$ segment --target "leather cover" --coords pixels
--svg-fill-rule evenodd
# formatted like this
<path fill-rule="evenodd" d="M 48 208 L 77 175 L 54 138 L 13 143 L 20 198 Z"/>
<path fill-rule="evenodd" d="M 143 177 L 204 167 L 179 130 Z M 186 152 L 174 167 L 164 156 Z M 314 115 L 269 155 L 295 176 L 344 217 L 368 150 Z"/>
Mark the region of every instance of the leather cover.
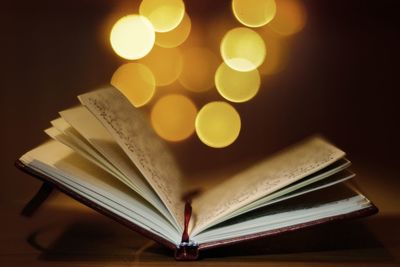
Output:
<path fill-rule="evenodd" d="M 150 239 L 174 251 L 175 260 L 198 260 L 202 251 L 218 247 L 226 246 L 242 242 L 246 242 L 280 234 L 326 223 L 342 220 L 352 219 L 371 215 L 378 212 L 377 207 L 371 203 L 369 207 L 347 214 L 325 218 L 305 223 L 290 226 L 277 229 L 249 235 L 195 245 L 190 243 L 187 243 L 177 246 L 173 243 L 146 230 L 135 224 L 107 210 L 88 199 L 84 196 L 76 193 L 49 177 L 39 173 L 23 163 L 19 159 L 15 163 L 16 167 L 29 174 L 41 180 L 48 186 L 49 184 L 78 201 L 104 215 L 118 222 L 132 230 L 137 232 Z M 41 197 L 37 195 L 35 198 Z M 40 189 L 38 193 L 39 195 L 41 190 Z"/>

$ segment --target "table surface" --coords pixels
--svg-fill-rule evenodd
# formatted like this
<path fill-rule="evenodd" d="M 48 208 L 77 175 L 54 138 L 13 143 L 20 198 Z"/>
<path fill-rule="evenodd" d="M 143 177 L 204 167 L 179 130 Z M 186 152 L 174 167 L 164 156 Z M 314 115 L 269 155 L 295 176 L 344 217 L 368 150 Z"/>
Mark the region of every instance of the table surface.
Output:
<path fill-rule="evenodd" d="M 20 217 L 19 212 L 26 199 L 18 199 L 1 203 L 2 213 L 0 243 L 0 266 L 70 266 L 74 265 L 85 266 L 111 266 L 143 264 L 150 266 L 164 266 L 188 263 L 174 261 L 170 252 L 160 246 L 80 204 L 57 191 L 32 218 Z M 396 266 L 400 265 L 400 208 L 398 195 L 400 186 L 395 171 L 377 169 L 366 165 L 355 170 L 358 174 L 357 184 L 380 209 L 380 214 L 367 218 L 325 225 L 259 241 L 215 250 L 208 252 L 202 260 L 189 264 L 196 265 L 224 265 L 235 266 L 254 265 L 273 266 L 277 265 L 292 266 L 327 266 L 346 265 L 379 266 L 383 265 Z M 32 188 L 32 193 L 36 188 Z"/>

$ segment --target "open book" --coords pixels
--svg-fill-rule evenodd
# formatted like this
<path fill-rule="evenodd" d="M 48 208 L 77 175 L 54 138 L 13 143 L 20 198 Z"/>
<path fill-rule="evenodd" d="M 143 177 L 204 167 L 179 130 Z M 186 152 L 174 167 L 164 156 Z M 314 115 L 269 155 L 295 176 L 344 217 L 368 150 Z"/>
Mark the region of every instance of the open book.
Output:
<path fill-rule="evenodd" d="M 374 213 L 378 210 L 367 198 L 344 182 L 352 178 L 354 174 L 347 170 L 350 163 L 345 157 L 345 153 L 320 137 L 314 137 L 286 149 L 236 174 L 188 201 L 181 198 L 188 193 L 182 185 L 185 179 L 169 148 L 155 135 L 145 115 L 137 109 L 117 90 L 111 87 L 78 96 L 82 105 L 60 112 L 60 117 L 51 122 L 52 127 L 44 131 L 53 139 L 28 152 L 19 159 L 18 166 L 27 172 L 41 179 L 98 211 L 174 250 L 176 259 L 196 259 L 201 250 L 262 237 L 339 219 L 357 217 Z"/>

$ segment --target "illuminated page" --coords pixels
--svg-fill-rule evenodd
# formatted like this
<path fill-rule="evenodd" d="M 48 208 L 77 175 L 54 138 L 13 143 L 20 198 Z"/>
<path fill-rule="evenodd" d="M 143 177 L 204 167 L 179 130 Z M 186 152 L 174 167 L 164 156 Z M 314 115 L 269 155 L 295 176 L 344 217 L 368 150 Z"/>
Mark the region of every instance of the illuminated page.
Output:
<path fill-rule="evenodd" d="M 221 218 L 259 199 L 307 176 L 329 165 L 343 157 L 345 153 L 322 139 L 315 137 L 285 150 L 241 172 L 214 188 L 207 191 L 198 198 L 193 201 L 193 209 L 196 215 L 193 222 L 192 234 L 194 235 L 208 227 Z"/>
<path fill-rule="evenodd" d="M 87 107 L 109 132 L 118 144 L 132 161 L 150 184 L 175 219 L 177 224 L 182 228 L 183 224 L 183 220 L 184 204 L 181 199 L 182 190 L 181 185 L 182 178 L 177 164 L 168 149 L 163 142 L 154 132 L 143 113 L 136 108 L 118 91 L 114 87 L 110 87 L 79 96 L 79 99 L 83 105 Z"/>
<path fill-rule="evenodd" d="M 155 207 L 172 223 L 176 225 L 175 221 L 168 210 L 140 172 L 116 142 L 102 125 L 87 108 L 80 106 L 60 112 L 63 118 L 59 118 L 51 122 L 59 131 L 57 134 L 52 128 L 45 131 L 53 138 L 68 146 L 102 168 L 104 168 L 118 179 L 131 188 Z"/>

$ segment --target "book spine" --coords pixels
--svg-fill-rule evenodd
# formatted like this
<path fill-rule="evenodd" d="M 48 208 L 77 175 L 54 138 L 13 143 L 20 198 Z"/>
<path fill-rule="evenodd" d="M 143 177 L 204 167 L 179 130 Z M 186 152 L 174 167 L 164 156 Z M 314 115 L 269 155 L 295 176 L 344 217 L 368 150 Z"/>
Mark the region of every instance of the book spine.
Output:
<path fill-rule="evenodd" d="M 197 260 L 199 256 L 199 247 L 197 243 L 191 240 L 190 241 L 188 230 L 190 219 L 192 215 L 191 197 L 188 197 L 184 198 L 185 203 L 184 212 L 184 229 L 182 235 L 181 242 L 177 247 L 175 250 L 175 259 L 179 261 L 186 261 Z"/>
<path fill-rule="evenodd" d="M 199 256 L 199 247 L 197 243 L 193 241 L 188 241 L 190 242 L 181 242 L 181 244 L 179 244 L 175 250 L 175 254 L 174 255 L 176 260 L 179 261 L 191 261 L 198 260 Z"/>

